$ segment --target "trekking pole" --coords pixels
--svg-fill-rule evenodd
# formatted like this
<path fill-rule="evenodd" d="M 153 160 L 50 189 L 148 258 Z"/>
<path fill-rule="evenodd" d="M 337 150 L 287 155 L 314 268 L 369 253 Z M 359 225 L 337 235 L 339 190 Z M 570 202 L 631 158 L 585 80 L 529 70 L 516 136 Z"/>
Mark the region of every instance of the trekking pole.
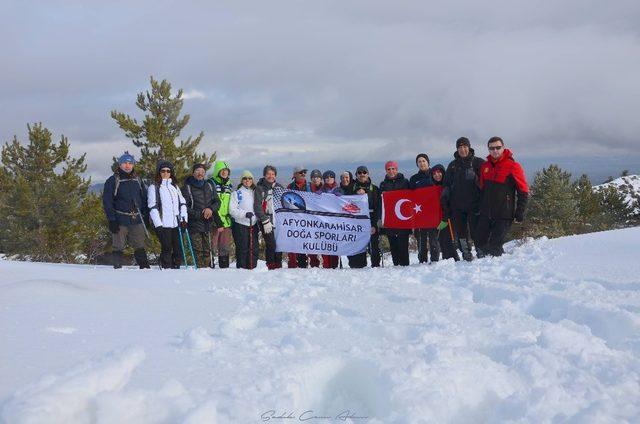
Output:
<path fill-rule="evenodd" d="M 209 247 L 209 251 L 210 267 L 213 268 L 214 266 L 214 262 L 212 250 L 211 237 L 211 231 L 207 232 L 208 238 Z"/>
<path fill-rule="evenodd" d="M 450 219 L 447 219 L 449 230 L 450 235 L 452 243 L 454 243 L 455 242 L 454 237 L 453 228 Z"/>
<path fill-rule="evenodd" d="M 253 228 L 252 221 L 253 217 L 250 218 L 249 235 L 249 249 L 250 247 L 249 255 L 249 260 L 250 258 L 248 270 L 249 269 L 253 269 L 254 268 L 253 263 Z"/>
<path fill-rule="evenodd" d="M 196 271 L 197 269 L 197 263 L 196 259 L 192 245 L 190 235 L 188 229 L 189 228 L 185 228 L 185 232 L 187 240 L 188 247 L 193 261 L 193 267 Z"/>
<path fill-rule="evenodd" d="M 182 251 L 183 261 L 185 265 L 185 268 L 188 268 L 187 261 L 184 244 L 183 238 L 183 234 L 182 229 L 180 226 L 180 224 L 178 224 L 179 235 L 181 251 Z"/>

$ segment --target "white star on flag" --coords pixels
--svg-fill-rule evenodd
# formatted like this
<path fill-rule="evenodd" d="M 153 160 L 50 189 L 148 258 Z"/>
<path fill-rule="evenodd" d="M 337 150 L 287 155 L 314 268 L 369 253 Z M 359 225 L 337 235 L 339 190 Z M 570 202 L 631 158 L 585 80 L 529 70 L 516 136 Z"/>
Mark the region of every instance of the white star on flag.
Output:
<path fill-rule="evenodd" d="M 421 206 L 422 205 L 417 204 L 416 203 L 414 209 L 416 214 L 417 213 L 422 211 Z"/>

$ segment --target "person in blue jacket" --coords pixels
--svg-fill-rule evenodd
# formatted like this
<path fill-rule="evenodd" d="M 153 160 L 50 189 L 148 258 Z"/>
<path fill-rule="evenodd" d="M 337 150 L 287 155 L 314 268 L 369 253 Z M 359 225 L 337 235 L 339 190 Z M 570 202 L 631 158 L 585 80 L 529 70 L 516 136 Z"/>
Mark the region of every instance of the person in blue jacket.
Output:
<path fill-rule="evenodd" d="M 112 255 L 114 269 L 122 268 L 122 253 L 127 243 L 134 249 L 134 258 L 141 269 L 150 267 L 144 245 L 147 234 L 144 221 L 148 218 L 147 191 L 143 183 L 134 170 L 135 159 L 128 151 L 118 158 L 118 168 L 113 175 L 106 180 L 103 190 L 103 206 L 106 217 L 109 223 L 109 229 L 112 234 Z"/>

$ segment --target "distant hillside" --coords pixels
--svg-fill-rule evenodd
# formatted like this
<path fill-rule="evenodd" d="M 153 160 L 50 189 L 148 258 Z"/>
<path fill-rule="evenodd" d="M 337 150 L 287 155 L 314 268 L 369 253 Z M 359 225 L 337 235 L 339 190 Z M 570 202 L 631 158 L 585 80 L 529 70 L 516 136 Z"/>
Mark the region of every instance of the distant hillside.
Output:
<path fill-rule="evenodd" d="M 640 210 L 640 189 L 640 175 L 630 175 L 628 176 L 620 177 L 608 183 L 605 183 L 594 187 L 595 190 L 603 189 L 612 185 L 625 194 L 627 202 L 631 205 L 635 202 L 636 206 L 635 210 L 637 214 Z"/>

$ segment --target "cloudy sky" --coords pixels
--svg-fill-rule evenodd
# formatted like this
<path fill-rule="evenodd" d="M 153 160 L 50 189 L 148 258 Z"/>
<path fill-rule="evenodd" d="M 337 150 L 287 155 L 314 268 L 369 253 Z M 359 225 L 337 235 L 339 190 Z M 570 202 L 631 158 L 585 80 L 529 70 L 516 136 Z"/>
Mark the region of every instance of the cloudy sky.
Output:
<path fill-rule="evenodd" d="M 455 138 L 466 134 L 484 155 L 486 139 L 500 134 L 520 159 L 567 158 L 591 160 L 612 157 L 635 158 L 640 165 L 640 1 L 628 0 L 450 1 L 189 1 L 1 1 L 0 52 L 3 58 L 0 74 L 0 136 L 3 144 L 15 135 L 26 140 L 26 123 L 41 121 L 55 133 L 68 136 L 76 153 L 87 152 L 90 174 L 97 179 L 106 177 L 111 157 L 132 146 L 108 114 L 114 109 L 142 117 L 134 105 L 136 93 L 149 87 L 149 76 L 168 80 L 187 94 L 183 111 L 193 117 L 183 136 L 206 132 L 202 150 L 215 151 L 239 168 L 273 163 L 286 168 L 296 163 L 322 166 L 334 162 L 379 162 L 387 159 L 412 160 L 420 150 L 438 158 L 450 156 Z"/>

